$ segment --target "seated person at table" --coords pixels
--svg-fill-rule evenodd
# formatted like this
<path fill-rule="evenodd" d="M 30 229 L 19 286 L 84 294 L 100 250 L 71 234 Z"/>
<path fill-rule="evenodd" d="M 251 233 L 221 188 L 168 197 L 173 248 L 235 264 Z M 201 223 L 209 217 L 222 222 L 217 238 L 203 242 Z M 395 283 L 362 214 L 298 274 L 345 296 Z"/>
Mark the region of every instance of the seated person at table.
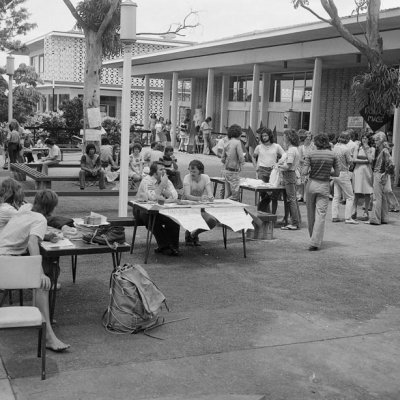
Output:
<path fill-rule="evenodd" d="M 6 178 L 2 183 L 0 187 L 0 234 L 8 222 L 17 212 L 20 207 L 23 203 L 24 196 L 22 188 L 20 184 L 15 180 L 11 178 Z"/>
<path fill-rule="evenodd" d="M 159 159 L 164 165 L 167 175 L 169 179 L 173 184 L 176 189 L 182 189 L 183 186 L 182 183 L 180 171 L 178 171 L 178 166 L 175 157 L 173 153 L 174 150 L 172 146 L 166 146 L 163 157 Z"/>
<path fill-rule="evenodd" d="M 195 201 L 213 201 L 214 199 L 212 192 L 211 182 L 209 176 L 204 173 L 204 164 L 198 160 L 192 160 L 189 164 L 189 174 L 184 177 L 183 186 L 185 199 Z M 205 230 L 198 229 L 192 232 L 186 231 L 185 234 L 185 244 L 191 246 L 200 246 L 198 235 Z M 217 220 L 209 214 L 202 210 L 202 216 L 211 230 L 213 228 L 217 225 Z"/>
<path fill-rule="evenodd" d="M 173 185 L 166 175 L 164 165 L 160 162 L 153 162 L 150 167 L 149 175 L 145 176 L 140 183 L 137 194 L 137 199 L 147 201 L 156 201 L 161 200 L 167 202 L 173 202 L 177 200 L 178 196 L 176 191 Z M 154 252 L 172 256 L 179 256 L 179 234 L 180 226 L 169 218 L 158 213 L 154 226 L 153 233 L 157 241 L 158 247 Z M 140 218 L 148 227 L 148 215 L 144 211 L 140 213 Z"/>
<path fill-rule="evenodd" d="M 47 175 L 48 173 L 48 168 L 50 165 L 54 165 L 60 163 L 61 159 L 61 152 L 60 148 L 56 145 L 52 139 L 46 139 L 45 142 L 46 146 L 48 147 L 49 151 L 47 156 L 41 159 L 43 163 L 42 169 L 42 173 Z"/>
<path fill-rule="evenodd" d="M 57 239 L 54 233 L 46 234 L 47 226 L 46 216 L 50 215 L 58 203 L 58 198 L 56 193 L 50 190 L 43 190 L 36 193 L 33 205 L 27 204 L 21 207 L 17 213 L 10 219 L 0 234 L 0 258 L 7 255 L 20 256 L 27 254 L 32 255 L 40 255 L 40 242 L 44 239 L 56 241 Z M 58 339 L 53 330 L 50 322 L 49 303 L 49 290 L 51 286 L 51 280 L 46 274 L 51 273 L 52 264 L 43 264 L 43 271 L 41 279 L 41 289 L 34 290 L 34 304 L 39 308 L 46 323 L 46 348 L 56 352 L 61 352 L 71 347 Z"/>
<path fill-rule="evenodd" d="M 79 172 L 80 188 L 83 191 L 85 187 L 85 178 L 88 177 L 95 178 L 99 178 L 99 189 L 105 189 L 105 172 L 100 163 L 100 156 L 96 153 L 96 149 L 94 144 L 88 144 L 86 147 L 86 154 L 82 155 L 81 160 L 81 171 Z"/>

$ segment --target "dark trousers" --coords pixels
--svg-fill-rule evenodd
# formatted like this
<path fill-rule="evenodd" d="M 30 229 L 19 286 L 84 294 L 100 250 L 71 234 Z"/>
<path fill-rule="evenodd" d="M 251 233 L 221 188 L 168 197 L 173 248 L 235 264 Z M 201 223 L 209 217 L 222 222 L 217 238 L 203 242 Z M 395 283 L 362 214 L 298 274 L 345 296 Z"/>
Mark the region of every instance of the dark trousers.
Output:
<path fill-rule="evenodd" d="M 176 223 L 169 218 L 157 213 L 153 231 L 153 234 L 157 242 L 157 244 L 160 249 L 164 248 L 168 248 L 179 249 L 179 239 L 180 225 Z M 148 226 L 148 215 L 144 212 L 140 212 L 139 216 L 140 220 Z"/>

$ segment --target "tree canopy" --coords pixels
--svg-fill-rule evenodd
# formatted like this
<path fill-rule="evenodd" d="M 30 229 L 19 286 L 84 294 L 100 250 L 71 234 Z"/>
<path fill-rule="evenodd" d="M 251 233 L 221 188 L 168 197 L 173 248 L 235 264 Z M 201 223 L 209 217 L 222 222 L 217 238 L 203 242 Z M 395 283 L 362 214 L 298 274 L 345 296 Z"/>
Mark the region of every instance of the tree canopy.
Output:
<path fill-rule="evenodd" d="M 27 1 L 25 0 L 0 0 L 0 51 L 19 49 L 23 47 L 21 41 L 14 38 L 18 36 L 24 35 L 29 31 L 37 26 L 36 23 L 30 23 L 27 21 L 30 15 L 30 14 L 26 8 L 21 6 Z"/>

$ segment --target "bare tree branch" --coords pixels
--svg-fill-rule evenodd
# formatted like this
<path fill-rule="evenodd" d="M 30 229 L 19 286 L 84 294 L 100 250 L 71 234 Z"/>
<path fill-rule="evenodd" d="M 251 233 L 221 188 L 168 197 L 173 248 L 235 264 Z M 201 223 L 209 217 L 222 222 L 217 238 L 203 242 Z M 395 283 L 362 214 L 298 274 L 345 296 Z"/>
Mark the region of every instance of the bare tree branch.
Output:
<path fill-rule="evenodd" d="M 116 10 L 119 5 L 119 0 L 112 0 L 110 7 L 99 28 L 97 32 L 98 37 L 102 37 L 110 22 Z"/>
<path fill-rule="evenodd" d="M 169 27 L 167 31 L 154 33 L 156 32 L 141 32 L 136 34 L 139 35 L 150 35 L 163 36 L 169 34 L 174 34 L 180 36 L 184 36 L 186 35 L 179 32 L 183 31 L 187 29 L 194 28 L 195 28 L 201 24 L 198 22 L 194 24 L 191 24 L 187 22 L 190 17 L 193 16 L 198 16 L 198 12 L 196 11 L 190 11 L 185 17 L 182 23 L 172 24 Z M 175 24 L 176 28 L 172 28 Z"/>
<path fill-rule="evenodd" d="M 73 5 L 72 4 L 70 0 L 63 0 L 64 4 L 66 5 L 77 22 L 84 30 L 89 28 L 82 18 L 80 16 Z"/>
<path fill-rule="evenodd" d="M 304 2 L 300 1 L 298 4 L 298 5 L 312 14 L 322 21 L 327 23 L 331 25 L 330 20 L 326 19 L 325 18 L 321 16 L 305 4 Z"/>

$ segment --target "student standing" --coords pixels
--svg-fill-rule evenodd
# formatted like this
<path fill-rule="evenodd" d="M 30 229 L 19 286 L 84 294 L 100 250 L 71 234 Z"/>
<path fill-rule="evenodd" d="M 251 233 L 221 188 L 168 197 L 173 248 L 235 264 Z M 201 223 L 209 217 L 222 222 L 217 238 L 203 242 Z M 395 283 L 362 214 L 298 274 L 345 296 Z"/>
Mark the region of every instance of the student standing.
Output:
<path fill-rule="evenodd" d="M 242 128 L 238 124 L 233 124 L 228 129 L 227 135 L 229 139 L 224 146 L 221 160 L 224 165 L 225 173 L 224 171 L 225 183 L 225 198 L 227 197 L 235 201 L 239 201 L 240 178 L 239 175 L 241 168 L 245 161 L 242 146 L 239 138 L 242 132 Z"/>
<path fill-rule="evenodd" d="M 306 187 L 307 203 L 306 201 L 308 224 L 308 228 L 310 236 L 310 242 L 309 251 L 318 251 L 322 243 L 325 229 L 325 221 L 329 203 L 330 184 L 331 172 L 333 168 L 332 176 L 339 176 L 339 164 L 336 156 L 331 149 L 328 136 L 325 134 L 317 134 L 314 139 L 316 150 L 312 151 L 305 159 L 304 164 L 305 173 L 309 173 L 309 180 Z"/>

